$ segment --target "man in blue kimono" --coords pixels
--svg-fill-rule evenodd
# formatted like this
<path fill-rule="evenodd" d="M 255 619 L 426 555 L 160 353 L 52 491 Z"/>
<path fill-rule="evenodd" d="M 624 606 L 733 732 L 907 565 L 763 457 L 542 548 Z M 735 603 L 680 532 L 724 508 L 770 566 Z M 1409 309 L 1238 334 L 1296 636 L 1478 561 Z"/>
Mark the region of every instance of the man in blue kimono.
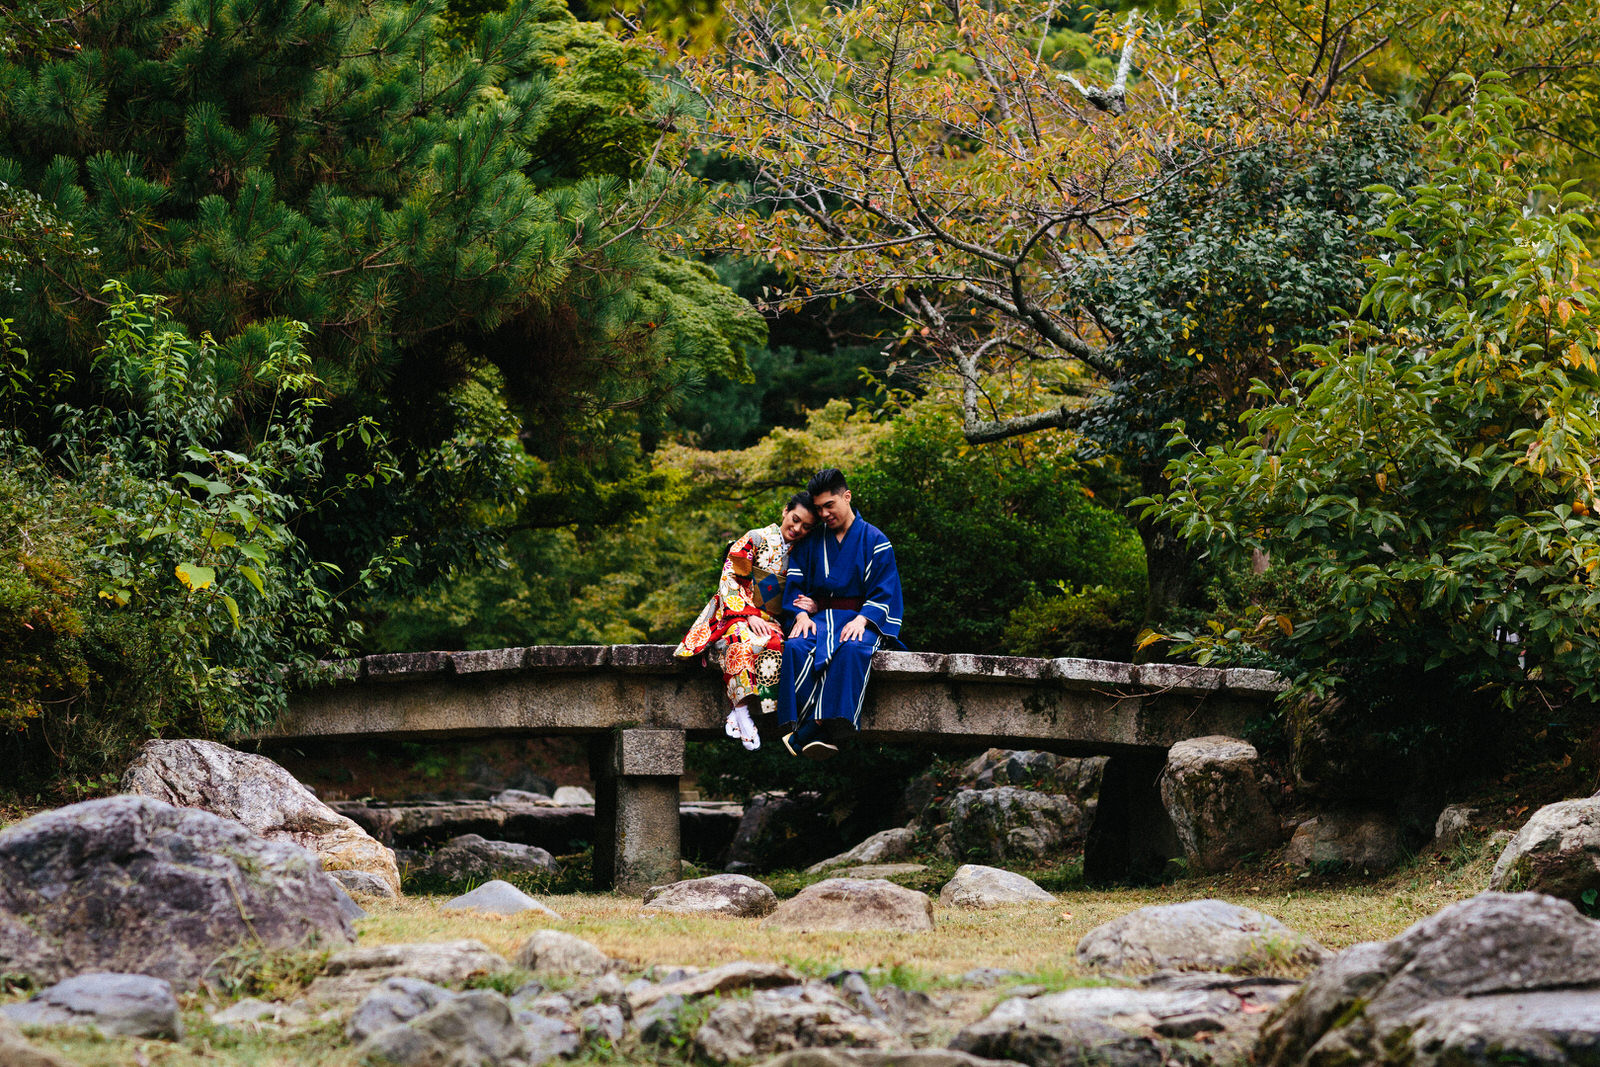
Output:
<path fill-rule="evenodd" d="M 854 511 L 844 474 L 834 467 L 817 472 L 808 484 L 814 509 L 825 528 L 797 543 L 791 551 L 782 611 L 794 619 L 783 648 L 782 671 L 777 700 L 777 715 L 788 752 L 824 760 L 837 753 L 836 739 L 858 729 L 873 654 L 885 639 L 897 644 L 902 612 L 901 587 L 893 549 L 888 538 Z M 797 602 L 803 597 L 815 602 L 815 611 L 801 610 Z"/>

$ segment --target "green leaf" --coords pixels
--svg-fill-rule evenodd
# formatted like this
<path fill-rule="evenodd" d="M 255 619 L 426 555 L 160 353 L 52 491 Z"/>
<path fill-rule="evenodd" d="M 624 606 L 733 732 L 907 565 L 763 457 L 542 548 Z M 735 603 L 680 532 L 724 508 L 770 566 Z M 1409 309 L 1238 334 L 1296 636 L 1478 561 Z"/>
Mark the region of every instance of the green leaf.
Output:
<path fill-rule="evenodd" d="M 205 589 L 211 586 L 215 580 L 215 572 L 214 568 L 191 563 L 185 563 L 176 565 L 175 571 L 176 575 L 185 586 L 192 591 Z"/>

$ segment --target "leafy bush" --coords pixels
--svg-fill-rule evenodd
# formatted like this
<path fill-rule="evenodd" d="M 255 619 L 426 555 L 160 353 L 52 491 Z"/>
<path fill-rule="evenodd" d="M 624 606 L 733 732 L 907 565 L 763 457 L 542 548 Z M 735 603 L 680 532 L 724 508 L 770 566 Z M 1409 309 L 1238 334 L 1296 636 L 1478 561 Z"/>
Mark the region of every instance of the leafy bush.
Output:
<path fill-rule="evenodd" d="M 1002 638 L 1009 652 L 1025 656 L 1125 659 L 1133 645 L 1142 608 L 1136 589 L 1100 585 L 1076 587 L 1060 582 L 1057 593 L 1034 592 L 1011 613 Z"/>
<path fill-rule="evenodd" d="M 893 542 L 905 593 L 906 644 L 923 650 L 1001 653 L 1020 651 L 1006 637 L 1013 610 L 1049 589 L 1102 585 L 1108 590 L 1105 605 L 1143 598 L 1143 554 L 1139 539 L 1123 517 L 1096 502 L 1076 476 L 1072 454 L 1049 451 L 1047 442 L 973 447 L 966 444 L 954 416 L 925 409 L 899 418 L 864 469 L 849 471 L 855 504 Z M 1058 641 L 1098 644 L 1107 637 L 1103 631 L 1058 634 Z M 1130 636 L 1139 615 L 1131 608 L 1125 616 Z"/>
<path fill-rule="evenodd" d="M 1260 551 L 1316 595 L 1313 605 L 1262 628 L 1232 626 L 1185 638 L 1200 660 L 1238 661 L 1258 645 L 1294 664 L 1302 688 L 1346 696 L 1340 730 L 1388 737 L 1413 750 L 1455 741 L 1462 749 L 1494 750 L 1495 708 L 1600 696 L 1599 533 L 1595 512 L 1594 461 L 1600 450 L 1600 378 L 1596 365 L 1595 273 L 1580 235 L 1588 226 L 1585 197 L 1549 187 L 1517 161 L 1519 101 L 1493 76 L 1477 85 L 1473 101 L 1439 120 L 1430 142 L 1439 163 L 1433 178 L 1405 195 L 1389 192 L 1385 237 L 1394 251 L 1369 262 L 1375 279 L 1360 308 L 1330 344 L 1305 348 L 1314 365 L 1279 394 L 1255 384 L 1268 406 L 1248 417 L 1244 439 L 1171 464 L 1172 492 L 1149 506 L 1218 554 Z"/>
<path fill-rule="evenodd" d="M 248 730 L 268 722 L 285 703 L 288 674 L 347 642 L 339 594 L 366 585 L 386 564 L 381 559 L 361 575 L 342 575 L 313 559 L 293 528 L 315 505 L 337 497 L 343 486 L 323 479 L 324 457 L 347 436 L 375 442 L 372 424 L 360 422 L 329 438 L 314 435 L 307 356 L 293 341 L 274 346 L 257 374 L 275 383 L 275 399 L 259 437 L 240 452 L 222 446 L 229 409 L 218 395 L 209 340 L 195 341 L 169 320 L 156 299 L 131 294 L 113 282 L 95 371 L 109 404 L 86 410 L 56 404 L 49 414 L 56 426 L 49 454 L 28 447 L 10 432 L 0 443 L 0 651 L 7 685 L 0 693 L 0 726 L 18 787 L 106 774 L 141 740 L 170 731 L 201 736 Z M 7 409 L 24 408 L 25 354 L 12 346 Z M 368 477 L 386 476 L 381 464 Z"/>

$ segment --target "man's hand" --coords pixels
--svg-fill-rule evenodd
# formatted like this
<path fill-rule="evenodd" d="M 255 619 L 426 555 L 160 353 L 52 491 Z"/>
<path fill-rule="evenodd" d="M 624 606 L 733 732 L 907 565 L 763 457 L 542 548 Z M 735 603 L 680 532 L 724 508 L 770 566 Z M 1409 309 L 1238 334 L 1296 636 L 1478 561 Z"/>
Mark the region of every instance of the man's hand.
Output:
<path fill-rule="evenodd" d="M 768 639 L 777 631 L 776 627 L 764 617 L 758 615 L 748 617 L 745 622 L 749 630 L 761 639 Z"/>
<path fill-rule="evenodd" d="M 815 632 L 815 623 L 805 611 L 800 611 L 797 616 L 789 634 L 790 638 L 810 636 Z"/>
<path fill-rule="evenodd" d="M 868 623 L 863 615 L 858 615 L 843 626 L 840 632 L 840 641 L 854 641 L 862 638 L 867 629 Z"/>

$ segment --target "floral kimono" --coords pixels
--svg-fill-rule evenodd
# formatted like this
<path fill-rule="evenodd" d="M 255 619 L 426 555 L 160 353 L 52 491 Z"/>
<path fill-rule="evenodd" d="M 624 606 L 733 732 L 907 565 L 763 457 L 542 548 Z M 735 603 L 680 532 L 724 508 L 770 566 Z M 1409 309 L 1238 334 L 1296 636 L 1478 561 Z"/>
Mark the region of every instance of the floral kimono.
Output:
<path fill-rule="evenodd" d="M 717 593 L 712 597 L 675 650 L 677 656 L 686 658 L 705 653 L 707 660 L 723 669 L 730 706 L 752 697 L 752 709 L 771 714 L 776 710 L 776 689 L 781 673 L 783 639 L 780 626 L 769 638 L 758 637 L 745 621 L 759 614 L 778 627 L 777 616 L 781 603 L 790 547 L 777 523 L 746 533 L 731 545 L 724 562 Z"/>

